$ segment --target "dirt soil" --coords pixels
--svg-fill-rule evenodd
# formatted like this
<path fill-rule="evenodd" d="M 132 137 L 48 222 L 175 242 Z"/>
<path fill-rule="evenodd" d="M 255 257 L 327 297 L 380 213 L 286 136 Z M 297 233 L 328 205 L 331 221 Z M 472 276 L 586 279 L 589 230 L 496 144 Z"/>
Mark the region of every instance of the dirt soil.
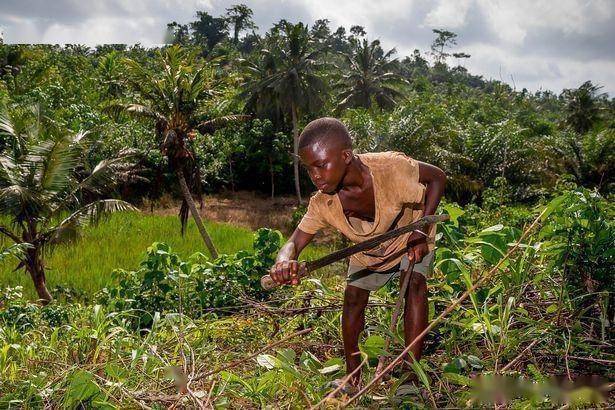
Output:
<path fill-rule="evenodd" d="M 255 230 L 262 227 L 275 228 L 288 235 L 295 229 L 292 225 L 292 214 L 297 208 L 297 202 L 295 197 L 277 197 L 273 199 L 250 192 L 242 191 L 240 192 L 218 194 L 204 197 L 202 209 L 197 205 L 203 218 L 219 222 L 225 222 Z M 161 215 L 177 215 L 179 211 L 180 201 L 164 197 L 153 205 L 153 213 Z M 152 213 L 150 204 L 145 204 L 142 208 L 143 212 Z"/>

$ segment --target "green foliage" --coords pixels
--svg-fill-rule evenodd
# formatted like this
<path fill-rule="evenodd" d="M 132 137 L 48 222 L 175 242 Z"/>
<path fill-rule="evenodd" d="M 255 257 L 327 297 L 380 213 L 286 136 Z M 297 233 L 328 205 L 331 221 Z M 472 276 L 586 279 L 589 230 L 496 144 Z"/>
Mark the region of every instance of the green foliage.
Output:
<path fill-rule="evenodd" d="M 168 220 L 117 218 L 107 227 L 87 228 L 82 241 L 67 241 L 78 225 L 105 207 L 81 208 L 102 193 L 88 182 L 105 180 L 101 172 L 121 154 L 136 149 L 143 151 L 141 179 L 120 168 L 122 196 L 157 198 L 163 191 L 178 192 L 166 169 L 194 157 L 192 181 L 213 192 L 222 187 L 257 189 L 275 194 L 292 192 L 290 129 L 296 138 L 303 123 L 340 107 L 339 115 L 351 129 L 357 152 L 396 150 L 443 168 L 448 175 L 447 198 L 440 208 L 452 217 L 438 232 L 435 273 L 429 280 L 431 319 L 498 263 L 545 205 L 537 232 L 531 232 L 485 286 L 478 289 L 438 327 L 439 338 L 429 335 L 431 351 L 412 366 L 421 384 L 410 389 L 397 374 L 356 405 L 364 407 L 494 407 L 502 403 L 478 402 L 471 392 L 486 375 L 514 372 L 515 380 L 545 383 L 551 375 L 607 374 L 613 314 L 613 180 L 613 101 L 590 81 L 562 93 L 517 91 L 503 83 L 482 78 L 448 62 L 470 57 L 455 48 L 458 34 L 439 29 L 431 50 L 435 65 L 419 50 L 396 63 L 362 27 L 330 29 L 328 20 L 320 19 L 312 25 L 279 21 L 262 36 L 253 31 L 252 10 L 238 4 L 219 17 L 198 11 L 194 22 L 168 25 L 176 47 L 104 46 L 0 45 L 0 105 L 6 113 L 0 138 L 2 205 L 7 213 L 2 248 L 4 282 L 18 284 L 9 255 L 23 259 L 32 244 L 57 251 L 44 259 L 69 286 L 56 290 L 64 296 L 44 308 L 24 300 L 20 289 L 5 286 L 0 293 L 0 407 L 189 407 L 309 407 L 330 392 L 329 382 L 343 373 L 339 327 L 343 279 L 333 274 L 339 265 L 265 301 L 257 281 L 270 265 L 281 240 L 278 233 L 261 229 L 254 238 L 254 249 L 248 252 L 244 231 L 208 224 L 229 248 L 214 261 L 192 252 L 197 233 L 186 241 L 174 240 Z M 377 355 L 393 355 L 402 350 L 402 329 L 393 331 L 390 351 L 382 352 L 396 292 L 384 290 L 373 293 L 361 349 L 368 360 L 363 371 L 364 381 L 372 376 Z M 559 407 L 557 392 L 525 389 L 506 405 L 515 408 Z M 311 334 L 248 362 L 235 362 L 287 333 L 310 326 Z M 174 389 L 169 374 L 176 382 L 227 363 L 239 363 L 230 370 L 190 383 L 190 395 L 163 396 Z M 571 406 L 612 407 L 612 398 L 604 404 L 587 390 L 570 390 Z M 114 271 L 116 281 L 98 294 L 98 305 L 90 305 L 73 291 L 90 293 L 104 285 L 111 266 L 126 268 Z M 249 124 L 222 128 L 242 110 L 255 116 Z M 138 267 L 132 264 L 136 250 L 162 238 L 173 246 L 156 241 Z M 24 238 L 23 224 L 35 220 L 39 238 Z M 300 207 L 292 215 L 295 224 L 305 210 Z M 343 85 L 342 93 L 327 92 Z"/>
<path fill-rule="evenodd" d="M 116 182 L 121 169 L 131 165 L 131 156 L 129 152 L 119 157 L 104 159 L 90 169 L 84 158 L 95 141 L 92 135 L 86 132 L 70 133 L 63 130 L 59 131 L 52 123 L 46 126 L 39 119 L 16 122 L 5 113 L 0 118 L 0 134 L 4 137 L 7 148 L 0 156 L 0 214 L 10 219 L 11 226 L 0 226 L 0 232 L 17 245 L 28 248 L 24 251 L 13 254 L 20 260 L 17 269 L 23 268 L 32 277 L 40 299 L 47 302 L 52 298 L 46 287 L 44 260 L 44 252 L 50 252 L 54 246 L 73 238 L 84 225 L 98 222 L 101 218 L 114 212 L 137 209 L 125 201 L 114 199 L 103 199 Z"/>
<path fill-rule="evenodd" d="M 550 258 L 549 270 L 554 274 L 561 276 L 575 306 L 584 307 L 595 305 L 601 313 L 600 318 L 603 328 L 603 337 L 608 318 L 613 316 L 615 288 L 612 276 L 612 268 L 615 256 L 615 240 L 614 207 L 597 193 L 584 189 L 575 189 L 553 199 L 550 205 L 552 209 L 546 224 L 541 231 L 541 237 L 545 238 L 544 251 Z"/>
<path fill-rule="evenodd" d="M 278 350 L 275 355 L 269 354 L 262 354 L 257 357 L 257 363 L 264 371 L 253 377 L 243 377 L 235 373 L 225 371 L 221 375 L 222 379 L 229 383 L 229 389 L 227 393 L 232 397 L 238 398 L 247 398 L 257 403 L 261 406 L 265 406 L 289 390 L 296 391 L 300 389 L 309 400 L 315 403 L 324 397 L 331 377 L 339 374 L 342 367 L 340 358 L 332 358 L 324 362 L 305 350 L 299 357 L 293 349 L 287 348 Z"/>
<path fill-rule="evenodd" d="M 353 43 L 352 53 L 343 55 L 350 70 L 342 75 L 342 79 L 338 86 L 342 91 L 339 96 L 340 101 L 338 105 L 338 109 L 362 107 L 368 109 L 374 104 L 382 109 L 394 107 L 397 99 L 404 95 L 396 88 L 407 81 L 396 71 L 398 60 L 390 58 L 396 52 L 394 48 L 385 53 L 381 48 L 379 40 L 375 40 L 370 43 L 365 39 Z"/>
<path fill-rule="evenodd" d="M 264 407 L 273 403 L 301 408 L 321 401 L 331 390 L 330 382 L 344 374 L 338 319 L 344 280 L 330 270 L 276 294 L 283 297 L 258 301 L 260 308 L 243 309 L 246 298 L 259 299 L 256 281 L 272 262 L 280 240 L 280 234 L 263 229 L 254 235 L 254 251 L 243 251 L 208 262 L 201 254 L 182 259 L 165 244 L 153 244 L 139 269 L 127 275 L 119 272 L 117 282 L 102 293 L 98 305 L 58 304 L 61 320 L 53 322 L 41 307 L 23 301 L 16 289 L 7 289 L 0 299 L 9 301 L 0 308 L 4 319 L 0 320 L 0 406 L 39 406 L 42 402 L 60 405 L 131 407 L 137 399 L 151 407 L 164 406 L 160 388 L 173 388 L 173 382 L 190 378 L 193 364 L 197 374 L 235 362 L 234 367 L 190 384 L 194 396 L 184 395 L 181 399 L 188 407 L 209 396 L 217 407 L 239 402 L 245 407 Z M 565 278 L 559 247 L 570 229 L 577 248 L 584 238 L 609 253 L 594 233 L 610 227 L 611 206 L 591 192 L 565 190 L 545 206 L 525 211 L 533 217 L 544 209 L 540 232 L 531 233 L 488 283 L 478 289 L 438 327 L 439 338 L 428 335 L 429 350 L 412 367 L 419 377 L 419 386 L 404 385 L 405 373 L 393 375 L 391 381 L 375 388 L 374 395 L 362 398 L 360 406 L 463 407 L 471 400 L 474 406 L 487 405 L 491 396 L 474 397 L 475 388 L 488 388 L 488 376 L 500 373 L 505 365 L 514 363 L 504 374 L 512 374 L 520 387 L 524 382 L 542 383 L 540 389 L 520 390 L 508 407 L 553 407 L 561 405 L 558 389 L 546 385 L 551 374 L 580 373 L 609 374 L 606 365 L 576 361 L 573 357 L 601 357 L 605 348 L 586 325 L 593 310 L 583 312 L 575 304 L 590 297 L 583 289 L 561 292 L 556 285 Z M 442 209 L 452 217 L 439 231 L 435 273 L 429 280 L 429 311 L 432 319 L 497 263 L 519 237 L 519 227 L 510 225 L 505 208 L 485 213 L 444 202 Z M 364 381 L 371 378 L 380 353 L 392 357 L 403 349 L 402 325 L 393 332 L 390 350 L 382 351 L 396 294 L 385 289 L 371 295 L 364 338 L 361 342 Z M 309 335 L 286 342 L 285 346 L 259 353 L 253 360 L 238 361 L 266 345 L 308 325 L 314 329 Z M 596 407 L 602 398 L 574 388 L 569 395 L 585 406 Z M 125 297 L 110 298 L 110 292 L 124 292 Z M 497 211 L 502 215 L 494 224 L 489 220 Z M 535 346 L 531 353 L 521 354 L 532 342 Z M 591 228 L 590 217 L 600 220 Z M 197 364 L 207 362 L 202 371 Z M 215 310 L 222 314 L 203 314 Z"/>
<path fill-rule="evenodd" d="M 65 305 L 54 303 L 43 306 L 26 301 L 23 297 L 21 286 L 18 286 L 14 288 L 8 287 L 2 290 L 0 294 L 0 322 L 3 326 L 12 327 L 20 331 L 24 331 L 28 329 L 32 329 L 41 324 L 53 327 L 58 327 L 70 322 L 70 307 Z"/>
<path fill-rule="evenodd" d="M 307 206 L 303 205 L 296 207 L 291 216 L 291 220 L 290 225 L 293 229 L 298 226 L 299 223 L 307 211 Z"/>
<path fill-rule="evenodd" d="M 258 230 L 254 235 L 253 252 L 243 251 L 231 255 L 224 254 L 210 262 L 203 254 L 197 253 L 184 261 L 164 243 L 155 243 L 147 249 L 146 258 L 141 262 L 139 270 L 134 271 L 118 270 L 114 272 L 114 283 L 101 291 L 98 297 L 100 303 L 107 305 L 114 311 L 129 311 L 135 313 L 132 321 L 133 325 L 140 328 L 151 327 L 156 315 L 181 312 L 191 317 L 199 317 L 214 308 L 230 308 L 244 303 L 242 296 L 261 298 L 265 296 L 260 287 L 260 279 L 274 262 L 274 257 L 281 244 L 281 232 L 264 228 Z"/>
<path fill-rule="evenodd" d="M 483 193 L 483 207 L 489 210 L 493 210 L 505 205 L 509 204 L 512 199 L 512 194 L 510 191 L 510 187 L 507 180 L 503 177 L 499 177 L 494 180 L 492 187 L 486 189 Z"/>

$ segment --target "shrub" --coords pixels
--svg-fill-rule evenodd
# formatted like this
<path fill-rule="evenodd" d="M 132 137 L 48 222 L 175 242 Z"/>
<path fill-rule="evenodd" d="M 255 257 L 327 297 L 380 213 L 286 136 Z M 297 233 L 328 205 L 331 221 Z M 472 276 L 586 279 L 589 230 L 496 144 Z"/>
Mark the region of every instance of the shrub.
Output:
<path fill-rule="evenodd" d="M 211 262 L 201 253 L 194 254 L 184 262 L 166 243 L 154 243 L 149 247 L 145 258 L 137 271 L 116 270 L 113 274 L 115 282 L 101 291 L 98 296 L 99 303 L 108 305 L 109 310 L 120 311 L 132 310 L 134 314 L 132 324 L 139 328 L 151 326 L 156 312 L 163 313 L 179 312 L 180 305 L 184 314 L 197 318 L 213 308 L 232 307 L 242 304 L 241 297 L 263 298 L 265 294 L 261 290 L 259 282 L 261 277 L 274 262 L 274 256 L 280 246 L 282 237 L 281 232 L 264 228 L 257 231 L 254 236 L 253 251 L 242 251 L 229 255 L 221 255 Z"/>

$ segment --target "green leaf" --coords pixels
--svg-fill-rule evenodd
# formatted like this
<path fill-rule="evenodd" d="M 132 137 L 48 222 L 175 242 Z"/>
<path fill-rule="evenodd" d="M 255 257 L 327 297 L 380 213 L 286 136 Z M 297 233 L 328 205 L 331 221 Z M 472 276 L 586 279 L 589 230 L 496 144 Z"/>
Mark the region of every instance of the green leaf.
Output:
<path fill-rule="evenodd" d="M 295 362 L 296 354 L 294 350 L 289 348 L 284 348 L 286 349 L 280 349 L 277 353 L 277 359 L 291 365 Z"/>
<path fill-rule="evenodd" d="M 266 354 L 262 354 L 257 357 L 257 362 L 259 365 L 264 367 L 270 370 L 276 367 L 279 367 L 279 360 L 277 359 L 273 356 Z"/>
<path fill-rule="evenodd" d="M 483 365 L 481 360 L 476 356 L 472 355 L 468 355 L 467 358 L 467 360 L 471 367 L 476 368 L 474 369 L 479 369 L 483 368 Z"/>
<path fill-rule="evenodd" d="M 549 305 L 546 310 L 546 312 L 550 314 L 558 311 L 558 304 L 554 303 L 554 304 Z"/>
<path fill-rule="evenodd" d="M 361 346 L 361 350 L 367 354 L 370 359 L 377 358 L 381 355 L 386 354 L 386 352 L 384 349 L 385 345 L 385 341 L 383 337 L 379 335 L 370 335 Z"/>
<path fill-rule="evenodd" d="M 69 376 L 70 383 L 65 393 L 65 406 L 68 408 L 76 408 L 84 402 L 96 399 L 103 399 L 99 387 L 94 381 L 94 376 L 89 372 L 83 370 L 77 369 Z"/>
<path fill-rule="evenodd" d="M 471 386 L 473 385 L 473 381 L 469 377 L 462 375 L 454 373 L 450 373 L 446 372 L 442 375 L 451 382 L 458 385 L 465 386 Z"/>
<path fill-rule="evenodd" d="M 342 368 L 342 365 L 340 364 L 335 364 L 330 366 L 324 367 L 318 371 L 322 374 L 327 374 L 334 373 L 338 371 Z"/>
<path fill-rule="evenodd" d="M 484 229 L 480 232 L 482 233 L 491 232 L 496 232 L 501 231 L 504 227 L 504 225 L 500 224 L 498 224 Z"/>
<path fill-rule="evenodd" d="M 450 221 L 454 224 L 458 226 L 458 218 L 464 214 L 465 212 L 462 208 L 455 204 L 446 204 L 444 207 L 444 211 L 446 211 L 450 217 Z"/>

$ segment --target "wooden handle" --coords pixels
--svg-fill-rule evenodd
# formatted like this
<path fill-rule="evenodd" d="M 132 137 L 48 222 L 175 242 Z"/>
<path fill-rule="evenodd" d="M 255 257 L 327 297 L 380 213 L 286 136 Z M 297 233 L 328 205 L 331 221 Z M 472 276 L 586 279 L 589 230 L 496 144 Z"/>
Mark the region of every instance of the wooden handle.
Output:
<path fill-rule="evenodd" d="M 262 276 L 260 281 L 261 285 L 261 287 L 265 290 L 270 290 L 280 285 L 274 281 L 269 274 L 266 275 Z"/>

